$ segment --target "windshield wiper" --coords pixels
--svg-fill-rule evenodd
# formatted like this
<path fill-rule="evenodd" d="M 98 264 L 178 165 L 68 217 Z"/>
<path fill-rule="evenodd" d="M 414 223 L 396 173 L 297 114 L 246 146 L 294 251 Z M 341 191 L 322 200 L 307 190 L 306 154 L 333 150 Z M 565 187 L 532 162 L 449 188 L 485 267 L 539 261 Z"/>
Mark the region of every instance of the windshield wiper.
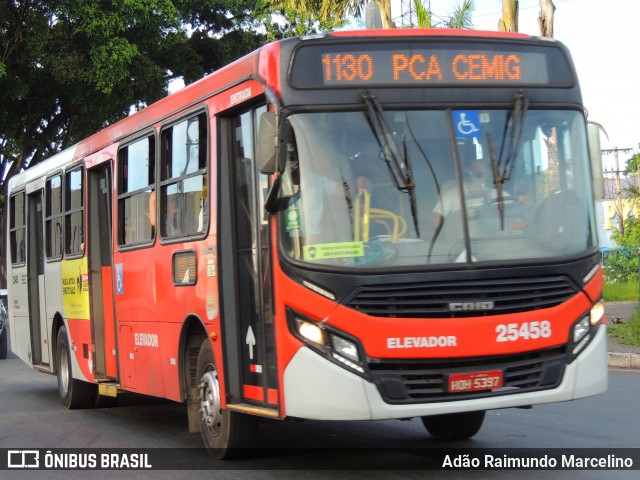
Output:
<path fill-rule="evenodd" d="M 524 128 L 525 117 L 528 109 L 529 101 L 524 91 L 520 90 L 515 96 L 515 100 L 514 107 L 507 118 L 503 135 L 504 140 L 499 156 L 496 155 L 491 134 L 487 132 L 487 139 L 489 146 L 492 168 L 493 178 L 496 189 L 498 208 L 500 216 L 500 228 L 504 231 L 504 183 L 511 179 L 517 155 L 521 145 Z"/>
<path fill-rule="evenodd" d="M 410 199 L 411 211 L 415 230 L 418 238 L 420 237 L 417 212 L 417 204 L 415 198 L 415 187 L 411 165 L 407 149 L 406 138 L 402 135 L 402 157 L 400 154 L 398 146 L 394 138 L 394 134 L 388 124 L 382 106 L 375 96 L 367 92 L 362 92 L 361 99 L 365 103 L 367 110 L 367 119 L 373 134 L 380 148 L 381 156 L 387 166 L 391 179 L 395 186 L 399 191 L 408 193 Z"/>
<path fill-rule="evenodd" d="M 418 141 L 414 132 L 413 131 L 407 112 L 405 112 L 405 121 L 407 128 L 409 134 L 413 140 L 418 151 L 424 160 L 433 180 L 437 196 L 438 202 L 442 202 L 442 194 L 440 184 L 438 177 L 428 156 Z M 431 239 L 428 251 L 427 263 L 430 263 L 432 252 L 436 241 L 443 227 L 444 222 L 439 222 L 431 238 Z"/>
<path fill-rule="evenodd" d="M 403 135 L 403 156 L 406 167 L 407 188 L 407 192 L 409 196 L 411 212 L 415 230 L 416 232 L 416 237 L 420 239 L 420 232 L 419 228 L 418 219 L 417 205 L 415 195 L 415 184 L 413 180 L 413 175 L 412 168 L 407 148 L 406 139 Z"/>
<path fill-rule="evenodd" d="M 353 214 L 353 202 L 350 187 L 342 171 L 342 168 L 340 168 L 340 174 L 343 191 L 345 197 L 345 201 L 348 209 L 349 218 L 352 228 L 354 223 Z"/>

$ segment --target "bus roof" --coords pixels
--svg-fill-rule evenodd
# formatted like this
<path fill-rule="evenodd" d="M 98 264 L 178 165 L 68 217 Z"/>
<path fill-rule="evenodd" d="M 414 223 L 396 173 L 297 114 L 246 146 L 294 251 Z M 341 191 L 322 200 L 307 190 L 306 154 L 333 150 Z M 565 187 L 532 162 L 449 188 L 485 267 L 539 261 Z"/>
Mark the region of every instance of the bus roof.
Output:
<path fill-rule="evenodd" d="M 220 89 L 231 84 L 239 78 L 246 78 L 257 72 L 260 50 L 254 51 L 172 94 L 167 96 L 84 139 L 40 163 L 32 168 L 28 168 L 11 179 L 9 185 L 10 189 L 47 174 L 63 166 L 92 154 L 139 131 L 146 129 L 201 102 L 214 94 Z"/>
<path fill-rule="evenodd" d="M 368 30 L 337 31 L 326 35 L 332 37 L 405 37 L 428 36 L 469 37 L 504 38 L 512 38 L 521 39 L 536 38 L 529 35 L 517 32 L 505 32 L 461 29 L 429 28 L 431 29 L 390 29 Z"/>

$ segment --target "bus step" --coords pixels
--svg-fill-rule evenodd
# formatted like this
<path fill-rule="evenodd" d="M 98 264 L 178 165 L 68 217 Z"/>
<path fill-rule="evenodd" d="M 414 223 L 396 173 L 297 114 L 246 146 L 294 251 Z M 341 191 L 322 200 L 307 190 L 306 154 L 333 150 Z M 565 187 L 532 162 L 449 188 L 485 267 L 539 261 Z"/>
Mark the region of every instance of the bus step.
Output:
<path fill-rule="evenodd" d="M 248 404 L 227 404 L 227 408 L 230 410 L 253 415 L 277 419 L 281 418 L 278 410 L 270 408 L 262 407 L 257 406 Z"/>
<path fill-rule="evenodd" d="M 43 373 L 52 373 L 50 365 L 46 364 L 35 364 L 34 363 L 33 368 Z"/>
<path fill-rule="evenodd" d="M 103 383 L 99 383 L 98 386 L 99 391 L 99 395 L 111 397 L 117 397 L 117 394 L 120 387 L 119 383 L 111 382 L 105 382 Z"/>

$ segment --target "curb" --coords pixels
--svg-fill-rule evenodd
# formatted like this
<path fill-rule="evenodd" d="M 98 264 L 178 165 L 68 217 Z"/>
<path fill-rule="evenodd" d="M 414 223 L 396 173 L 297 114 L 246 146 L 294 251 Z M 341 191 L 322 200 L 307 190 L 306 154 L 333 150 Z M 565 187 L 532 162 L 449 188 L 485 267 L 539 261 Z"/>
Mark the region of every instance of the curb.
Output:
<path fill-rule="evenodd" d="M 608 366 L 613 368 L 628 369 L 640 369 L 640 354 L 630 353 L 624 353 L 608 352 Z"/>

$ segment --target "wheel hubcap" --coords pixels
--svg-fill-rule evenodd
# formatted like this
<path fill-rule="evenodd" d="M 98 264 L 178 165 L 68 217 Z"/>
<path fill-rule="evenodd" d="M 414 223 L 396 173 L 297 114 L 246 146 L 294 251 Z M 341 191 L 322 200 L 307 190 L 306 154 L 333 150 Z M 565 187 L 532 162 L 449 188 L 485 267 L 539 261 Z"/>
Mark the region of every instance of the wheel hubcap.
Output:
<path fill-rule="evenodd" d="M 201 378 L 199 386 L 199 393 L 200 413 L 203 422 L 214 435 L 218 435 L 221 425 L 221 405 L 219 385 L 216 370 L 212 369 L 207 371 Z"/>

